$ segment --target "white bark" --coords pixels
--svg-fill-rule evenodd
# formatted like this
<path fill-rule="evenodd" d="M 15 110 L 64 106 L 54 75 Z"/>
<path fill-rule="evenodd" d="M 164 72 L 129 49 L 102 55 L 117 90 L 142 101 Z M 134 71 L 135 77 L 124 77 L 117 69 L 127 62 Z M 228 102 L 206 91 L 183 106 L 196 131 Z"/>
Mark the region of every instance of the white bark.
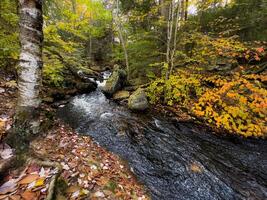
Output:
<path fill-rule="evenodd" d="M 42 58 L 42 44 L 43 38 L 42 25 L 43 21 L 42 14 L 42 0 L 20 0 L 20 37 L 21 49 L 19 67 L 19 72 L 18 70 L 19 78 L 18 82 L 19 98 L 17 105 L 18 109 L 28 107 L 34 108 L 38 108 L 40 104 L 40 99 L 39 97 L 41 80 Z"/>
<path fill-rule="evenodd" d="M 172 0 L 169 7 L 169 15 L 167 25 L 167 43 L 166 58 L 166 62 L 168 66 L 165 79 L 168 80 L 172 72 L 174 63 L 177 41 L 177 35 L 179 27 L 179 17 L 180 19 L 179 12 L 180 12 L 179 1 Z M 176 10 L 176 14 L 175 12 Z"/>

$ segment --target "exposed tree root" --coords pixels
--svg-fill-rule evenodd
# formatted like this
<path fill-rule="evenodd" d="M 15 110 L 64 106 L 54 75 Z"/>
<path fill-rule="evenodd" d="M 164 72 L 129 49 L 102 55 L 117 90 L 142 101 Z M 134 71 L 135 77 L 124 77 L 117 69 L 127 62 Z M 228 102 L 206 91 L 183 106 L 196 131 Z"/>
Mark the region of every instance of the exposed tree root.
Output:
<path fill-rule="evenodd" d="M 34 163 L 44 167 L 53 167 L 57 169 L 58 170 L 57 174 L 56 174 L 53 176 L 49 186 L 47 196 L 45 200 L 52 200 L 55 194 L 56 190 L 56 184 L 57 180 L 60 175 L 62 171 L 62 168 L 60 164 L 56 162 L 52 162 L 48 160 L 41 160 L 31 157 L 29 157 L 26 163 L 28 164 L 32 164 Z"/>

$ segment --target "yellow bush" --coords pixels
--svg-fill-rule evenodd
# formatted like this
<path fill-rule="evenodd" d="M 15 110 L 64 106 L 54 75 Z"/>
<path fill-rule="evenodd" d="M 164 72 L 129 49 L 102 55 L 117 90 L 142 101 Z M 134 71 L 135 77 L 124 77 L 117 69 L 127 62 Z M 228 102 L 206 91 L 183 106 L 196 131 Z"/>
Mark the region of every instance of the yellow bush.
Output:
<path fill-rule="evenodd" d="M 267 135 L 266 125 L 267 117 L 267 91 L 259 80 L 266 80 L 266 76 L 260 75 L 246 75 L 242 76 L 237 74 L 228 77 L 224 77 L 219 75 L 213 75 L 190 73 L 184 70 L 179 70 L 177 75 L 170 77 L 165 86 L 163 79 L 158 79 L 149 86 L 147 92 L 150 99 L 151 103 L 162 103 L 165 95 L 165 101 L 169 106 L 178 105 L 187 108 L 188 111 L 199 117 L 203 118 L 208 122 L 215 125 L 219 128 L 223 128 L 231 132 L 239 134 L 246 137 L 250 136 L 263 137 Z M 166 90 L 164 95 L 164 86 Z"/>
<path fill-rule="evenodd" d="M 195 104 L 193 111 L 198 117 L 203 117 L 211 123 L 215 123 L 217 127 L 222 127 L 232 132 L 240 134 L 244 136 L 265 136 L 267 133 L 266 127 L 267 113 L 267 93 L 266 89 L 262 88 L 256 82 L 251 82 L 244 78 L 239 76 L 237 76 L 228 82 L 226 82 L 218 88 L 212 89 L 208 89 Z"/>

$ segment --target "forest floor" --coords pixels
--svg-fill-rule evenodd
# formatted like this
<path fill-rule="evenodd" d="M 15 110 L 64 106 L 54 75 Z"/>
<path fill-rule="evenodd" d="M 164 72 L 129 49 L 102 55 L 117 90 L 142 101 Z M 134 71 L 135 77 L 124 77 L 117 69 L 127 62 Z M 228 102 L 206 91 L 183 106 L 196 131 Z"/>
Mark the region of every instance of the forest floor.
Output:
<path fill-rule="evenodd" d="M 72 129 L 58 120 L 55 120 L 48 132 L 32 141 L 30 148 L 35 159 L 29 159 L 24 165 L 17 168 L 10 168 L 5 169 L 5 174 L 0 180 L 0 199 L 13 200 L 26 199 L 24 200 L 51 199 L 53 193 L 57 200 L 72 199 L 134 199 L 141 200 L 149 199 L 147 192 L 143 186 L 137 181 L 126 163 L 117 156 L 109 152 L 100 146 L 89 137 L 80 136 Z M 16 83 L 7 77 L 1 75 L 0 86 L 0 130 L 1 141 L 6 136 L 6 132 L 11 128 L 16 99 Z M 9 146 L 0 142 L 0 170 L 6 161 L 14 162 L 14 150 Z M 47 110 L 52 110 L 47 106 Z"/>

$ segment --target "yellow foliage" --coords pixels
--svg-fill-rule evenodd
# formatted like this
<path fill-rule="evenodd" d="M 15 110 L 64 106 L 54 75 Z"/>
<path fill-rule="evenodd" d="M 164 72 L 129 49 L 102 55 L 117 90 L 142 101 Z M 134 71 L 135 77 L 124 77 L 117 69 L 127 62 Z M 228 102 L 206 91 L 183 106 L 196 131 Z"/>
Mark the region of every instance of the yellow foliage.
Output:
<path fill-rule="evenodd" d="M 266 131 L 265 124 L 267 113 L 267 93 L 266 89 L 260 87 L 254 82 L 249 81 L 243 77 L 236 76 L 235 78 L 215 89 L 210 89 L 201 96 L 195 104 L 193 111 L 196 115 L 200 117 L 205 116 L 205 118 L 212 123 L 216 124 L 217 127 L 221 127 L 233 132 L 240 134 L 247 137 L 250 136 L 263 136 L 267 134 Z"/>
<path fill-rule="evenodd" d="M 205 75 L 202 74 L 190 73 L 185 70 L 179 70 L 175 76 L 171 76 L 164 86 L 164 81 L 160 79 L 152 83 L 148 88 L 147 92 L 150 99 L 152 100 L 151 103 L 158 103 L 163 99 L 165 94 L 165 99 L 168 105 L 172 105 L 176 104 L 187 108 L 190 112 L 199 117 L 204 118 L 208 122 L 215 125 L 219 128 L 223 128 L 231 132 L 247 137 L 251 136 L 264 137 L 267 135 L 266 125 L 267 117 L 267 90 L 256 81 L 261 80 L 266 80 L 266 76 L 260 75 L 240 75 L 236 74 L 233 76 Z M 213 83 L 212 88 L 206 83 Z M 166 91 L 164 95 L 164 87 L 166 87 Z"/>

